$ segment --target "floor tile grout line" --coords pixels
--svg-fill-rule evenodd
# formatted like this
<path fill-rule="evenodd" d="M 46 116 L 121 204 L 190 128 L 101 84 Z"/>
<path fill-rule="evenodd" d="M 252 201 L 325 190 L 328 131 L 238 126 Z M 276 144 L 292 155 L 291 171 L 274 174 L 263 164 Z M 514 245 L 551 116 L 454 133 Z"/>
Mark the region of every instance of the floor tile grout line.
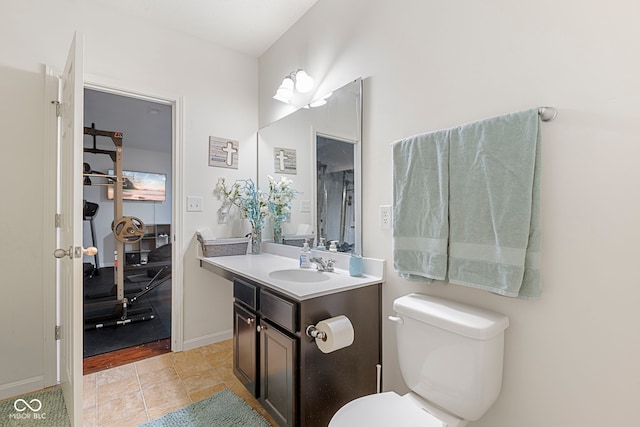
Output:
<path fill-rule="evenodd" d="M 94 406 L 93 404 L 94 415 L 93 426 L 96 427 L 98 426 L 98 416 L 99 412 L 98 403 L 98 392 L 97 375 L 92 373 L 93 377 L 93 385 L 94 383 L 93 389 L 94 397 L 93 395 Z M 84 424 L 84 419 L 83 422 Z"/>
<path fill-rule="evenodd" d="M 136 378 L 138 382 L 138 385 L 142 399 L 143 404 L 147 421 L 150 421 L 149 411 L 147 405 L 145 397 L 143 388 L 141 383 L 137 365 L 137 362 L 133 363 L 136 374 Z"/>
<path fill-rule="evenodd" d="M 98 387 L 98 375 L 96 374 L 94 378 L 94 389 L 95 397 L 94 395 L 95 401 L 95 415 L 94 424 L 96 427 L 98 426 L 99 408 L 99 403 L 98 396 L 99 398 Z"/>
<path fill-rule="evenodd" d="M 184 392 L 189 400 L 189 401 L 193 402 L 192 401 L 191 397 L 187 391 L 186 387 L 178 369 L 176 369 L 175 364 L 175 359 L 176 358 L 172 359 L 172 367 L 178 379 L 178 381 Z"/>

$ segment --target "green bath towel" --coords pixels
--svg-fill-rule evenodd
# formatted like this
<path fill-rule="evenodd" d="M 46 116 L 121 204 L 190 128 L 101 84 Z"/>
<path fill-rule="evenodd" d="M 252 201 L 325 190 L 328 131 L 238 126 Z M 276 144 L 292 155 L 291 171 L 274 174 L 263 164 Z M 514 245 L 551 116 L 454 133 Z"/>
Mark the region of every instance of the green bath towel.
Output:
<path fill-rule="evenodd" d="M 403 277 L 444 280 L 456 284 L 478 288 L 509 297 L 534 298 L 540 296 L 540 142 L 538 109 L 531 109 L 468 124 L 452 129 L 408 138 L 393 144 L 394 213 L 393 222 L 393 251 L 395 271 Z"/>
<path fill-rule="evenodd" d="M 393 144 L 393 180 L 394 196 L 392 222 L 393 228 L 393 248 L 394 270 L 407 279 L 445 280 L 447 271 L 447 253 L 449 226 L 448 217 L 449 131 L 443 131 L 412 137 Z"/>
<path fill-rule="evenodd" d="M 540 143 L 538 109 L 532 109 L 464 125 L 452 130 L 450 144 L 450 221 L 449 282 L 484 289 L 504 296 L 533 298 L 539 296 L 539 250 L 540 242 L 539 205 Z"/>

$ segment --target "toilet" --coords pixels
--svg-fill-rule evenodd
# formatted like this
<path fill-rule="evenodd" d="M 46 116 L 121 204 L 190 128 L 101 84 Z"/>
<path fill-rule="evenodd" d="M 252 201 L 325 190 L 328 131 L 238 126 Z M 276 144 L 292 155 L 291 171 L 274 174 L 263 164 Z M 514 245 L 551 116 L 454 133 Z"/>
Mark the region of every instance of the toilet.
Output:
<path fill-rule="evenodd" d="M 392 306 L 397 315 L 388 318 L 396 323 L 398 359 L 404 381 L 411 391 L 402 396 L 394 392 L 387 392 L 361 397 L 348 403 L 338 410 L 329 423 L 329 427 L 379 426 L 428 427 L 462 427 L 480 418 L 492 405 L 499 395 L 502 381 L 504 338 L 504 332 L 509 324 L 509 319 L 501 314 L 445 299 L 414 293 L 396 299 Z"/>

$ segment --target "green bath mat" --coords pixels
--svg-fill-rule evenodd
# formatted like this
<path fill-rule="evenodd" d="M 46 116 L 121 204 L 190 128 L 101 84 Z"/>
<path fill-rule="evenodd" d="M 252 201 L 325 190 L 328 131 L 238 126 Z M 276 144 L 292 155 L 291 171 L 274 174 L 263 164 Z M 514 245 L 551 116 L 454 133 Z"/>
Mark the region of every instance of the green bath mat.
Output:
<path fill-rule="evenodd" d="M 229 389 L 225 389 L 207 398 L 165 415 L 155 420 L 143 424 L 138 427 L 262 427 L 270 427 L 269 423 L 246 403 Z"/>
<path fill-rule="evenodd" d="M 0 404 L 0 427 L 68 427 L 70 424 L 62 392 L 59 387 L 55 387 L 1 401 Z"/>

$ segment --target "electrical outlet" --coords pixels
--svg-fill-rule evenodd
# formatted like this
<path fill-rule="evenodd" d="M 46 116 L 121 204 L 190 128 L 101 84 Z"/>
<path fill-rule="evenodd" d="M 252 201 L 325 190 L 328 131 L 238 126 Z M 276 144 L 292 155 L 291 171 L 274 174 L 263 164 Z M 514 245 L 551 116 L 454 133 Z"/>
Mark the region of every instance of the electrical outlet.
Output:
<path fill-rule="evenodd" d="M 187 209 L 185 209 L 189 212 L 202 212 L 203 210 L 203 197 L 199 196 L 188 196 L 187 199 Z"/>
<path fill-rule="evenodd" d="M 390 205 L 381 205 L 380 208 L 380 225 L 382 229 L 390 229 L 391 227 L 392 213 L 392 206 Z"/>
<path fill-rule="evenodd" d="M 303 213 L 310 213 L 311 211 L 311 204 L 310 200 L 301 200 L 300 203 L 300 212 Z"/>

